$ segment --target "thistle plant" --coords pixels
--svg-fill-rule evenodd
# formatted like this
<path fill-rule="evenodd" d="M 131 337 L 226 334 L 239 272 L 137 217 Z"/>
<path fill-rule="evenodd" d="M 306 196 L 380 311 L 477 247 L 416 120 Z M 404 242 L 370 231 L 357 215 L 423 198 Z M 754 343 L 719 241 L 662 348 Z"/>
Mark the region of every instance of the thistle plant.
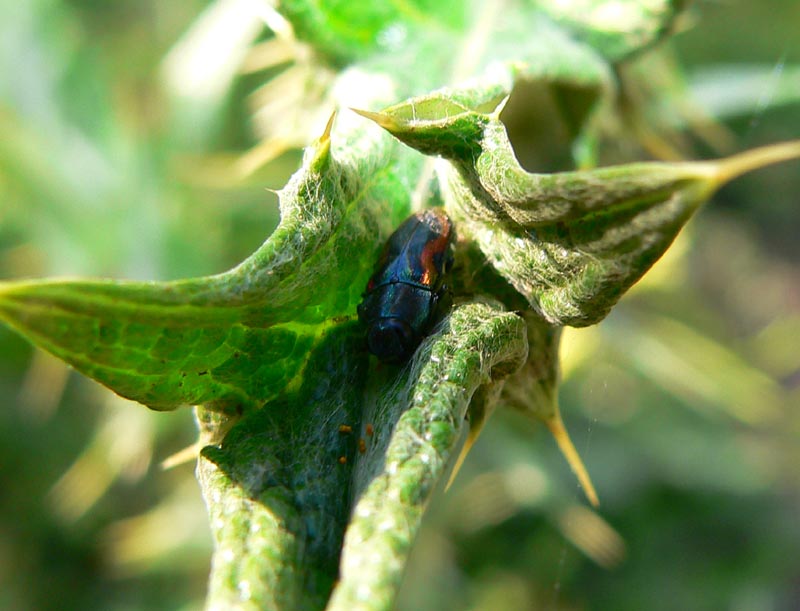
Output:
<path fill-rule="evenodd" d="M 297 61 L 287 72 L 301 73 L 309 112 L 244 159 L 239 167 L 248 172 L 289 146 L 308 144 L 301 165 L 279 193 L 281 222 L 260 248 L 234 268 L 218 275 L 166 282 L 73 279 L 11 281 L 0 283 L 0 319 L 32 342 L 120 395 L 155 410 L 194 409 L 201 435 L 197 474 L 208 509 L 215 545 L 207 605 L 209 609 L 391 609 L 425 506 L 497 408 L 514 409 L 550 428 L 593 506 L 600 498 L 562 423 L 558 405 L 559 345 L 562 328 L 596 325 L 664 253 L 695 212 L 725 183 L 750 170 L 800 156 L 800 142 L 789 142 L 709 161 L 640 161 L 597 166 L 612 139 L 669 149 L 670 126 L 656 124 L 648 135 L 635 127 L 642 110 L 624 96 L 639 79 L 624 70 L 644 54 L 656 52 L 681 14 L 683 1 L 619 2 L 388 3 L 287 0 L 269 12 L 276 39 Z M 380 364 L 367 352 L 356 309 L 386 238 L 411 212 L 442 205 L 457 226 L 452 308 L 407 363 Z M 523 119 L 539 112 L 517 99 L 531 87 L 545 93 L 558 113 L 572 159 L 551 172 L 523 169 L 505 123 L 507 106 L 521 103 Z"/>

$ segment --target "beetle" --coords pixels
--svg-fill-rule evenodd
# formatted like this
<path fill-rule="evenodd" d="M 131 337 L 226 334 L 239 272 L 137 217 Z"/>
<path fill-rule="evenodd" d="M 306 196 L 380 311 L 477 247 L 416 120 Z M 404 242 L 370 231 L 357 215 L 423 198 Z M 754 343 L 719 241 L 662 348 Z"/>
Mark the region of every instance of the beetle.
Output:
<path fill-rule="evenodd" d="M 445 277 L 453 262 L 452 247 L 455 237 L 452 221 L 441 208 L 434 208 L 418 212 L 406 219 L 389 238 L 363 295 L 363 300 L 357 309 L 359 318 L 367 327 L 367 346 L 369 351 L 384 362 L 403 362 L 411 355 L 430 329 L 437 316 L 443 297 L 447 292 Z"/>

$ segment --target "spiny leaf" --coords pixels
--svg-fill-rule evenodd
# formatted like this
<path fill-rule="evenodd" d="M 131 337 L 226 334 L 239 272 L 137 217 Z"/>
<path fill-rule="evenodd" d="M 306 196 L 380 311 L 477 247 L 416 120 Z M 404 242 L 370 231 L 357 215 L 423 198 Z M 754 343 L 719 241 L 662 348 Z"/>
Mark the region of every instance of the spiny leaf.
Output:
<path fill-rule="evenodd" d="M 340 139 L 359 137 L 372 146 L 332 156 L 328 132 L 307 154 L 304 166 L 280 193 L 282 224 L 257 252 L 231 271 L 211 277 L 169 282 L 127 282 L 80 280 L 14 282 L 0 283 L 0 318 L 35 343 L 120 394 L 156 409 L 171 409 L 183 404 L 202 404 L 224 411 L 235 411 L 262 404 L 298 382 L 310 353 L 332 330 L 353 315 L 374 258 L 357 255 L 377 252 L 376 236 L 386 235 L 408 211 L 407 190 L 396 187 L 407 182 L 420 162 L 411 155 L 396 157 L 378 130 L 368 131 L 352 126 L 339 132 Z"/>
<path fill-rule="evenodd" d="M 339 579 L 330 609 L 387 609 L 393 598 L 424 507 L 430 498 L 465 425 L 465 415 L 472 396 L 483 385 L 494 385 L 521 365 L 527 352 L 523 319 L 492 304 L 468 304 L 455 309 L 436 335 L 430 337 L 406 368 L 367 367 L 367 361 L 358 352 L 359 334 L 341 327 L 310 356 L 314 376 L 307 376 L 297 390 L 238 421 L 219 448 L 205 448 L 198 469 L 210 512 L 217 550 L 208 608 L 271 609 L 322 609 L 335 580 Z M 214 438 L 218 421 L 203 421 L 204 434 Z M 349 527 L 341 570 L 339 554 L 348 520 Z M 362 455 L 355 438 L 367 439 Z M 365 433 L 368 422 L 373 435 Z"/>
<path fill-rule="evenodd" d="M 356 452 L 354 436 L 339 433 L 340 423 L 360 429 L 364 386 L 368 376 L 368 359 L 360 346 L 364 339 L 357 324 L 340 325 L 308 355 L 307 370 L 297 386 L 261 409 L 252 411 L 233 426 L 218 447 L 207 446 L 202 453 L 197 470 L 210 515 L 216 550 L 209 591 L 208 609 L 324 609 L 338 572 L 339 553 L 352 502 L 352 465 Z M 222 438 L 226 423 L 210 417 L 201 409 L 201 431 L 206 439 Z M 349 459 L 349 464 L 340 464 L 340 456 Z"/>
<path fill-rule="evenodd" d="M 356 252 L 374 252 L 386 232 L 404 216 L 416 158 L 405 155 L 400 164 L 388 165 L 394 149 L 384 140 L 354 131 L 338 134 L 342 142 L 360 144 L 339 159 L 331 154 L 327 133 L 280 196 L 283 218 L 280 227 L 261 249 L 235 269 L 215 277 L 165 283 L 58 281 L 5 283 L 0 288 L 0 317 L 31 340 L 123 395 L 161 410 L 185 403 L 204 403 L 221 410 L 235 410 L 265 402 L 297 381 L 305 356 L 342 318 L 352 314 L 362 279 L 369 273 L 370 259 L 351 256 Z M 575 42 L 535 7 L 521 7 L 527 17 L 509 19 L 496 10 L 489 15 L 461 12 L 439 4 L 452 33 L 444 33 L 439 21 L 420 6 L 380 8 L 357 5 L 347 21 L 360 54 L 412 57 L 416 85 L 420 84 L 416 40 L 424 44 L 477 27 L 464 43 L 464 50 L 479 42 L 486 53 L 473 64 L 464 64 L 463 74 L 480 74 L 473 85 L 442 101 L 436 95 L 418 105 L 423 117 L 440 113 L 458 121 L 438 131 L 440 135 L 455 134 L 451 149 L 468 142 L 462 154 L 470 157 L 482 131 L 463 138 L 474 117 L 493 108 L 518 79 L 539 79 L 583 88 L 591 100 L 598 100 L 610 81 L 609 70 L 590 48 Z M 339 7 L 330 4 L 314 5 L 299 1 L 283 3 L 281 8 L 299 32 L 306 32 L 310 41 L 325 46 L 318 32 L 348 42 L 333 21 Z M 407 36 L 399 46 L 381 47 L 381 33 L 398 24 L 423 35 Z M 436 81 L 455 66 L 449 61 L 424 77 Z M 373 66 L 383 65 L 390 74 L 407 74 L 410 64 L 389 71 L 387 62 L 376 59 Z M 530 46 L 507 46 L 511 40 L 535 40 Z"/>
<path fill-rule="evenodd" d="M 519 368 L 528 354 L 523 319 L 492 304 L 474 303 L 457 307 L 449 318 L 441 336 L 426 342 L 412 366 L 399 380 L 376 389 L 379 394 L 368 395 L 366 418 L 375 423 L 376 445 L 357 467 L 356 476 L 359 495 L 344 544 L 340 580 L 332 597 L 329 610 L 377 610 L 390 608 L 402 576 L 404 563 L 419 526 L 422 513 L 456 446 L 464 426 L 467 407 L 480 387 L 491 386 Z"/>
<path fill-rule="evenodd" d="M 518 55 L 511 60 L 498 46 L 497 59 L 476 70 L 477 76 L 457 87 L 448 87 L 415 97 L 377 112 L 360 109 L 353 110 L 375 122 L 402 141 L 423 153 L 451 158 L 469 159 L 479 154 L 481 141 L 489 121 L 499 116 L 505 102 L 519 84 L 534 84 L 549 92 L 555 98 L 563 120 L 568 122 L 572 135 L 576 137 L 589 126 L 590 120 L 604 96 L 613 90 L 613 77 L 608 66 L 588 47 L 575 43 L 549 22 L 534 21 L 532 27 L 537 31 L 528 34 L 539 42 L 530 48 L 518 49 Z M 566 92 L 571 100 L 579 99 L 582 103 L 574 105 L 563 99 Z"/>
<path fill-rule="evenodd" d="M 460 231 L 476 240 L 490 263 L 527 299 L 531 307 L 551 324 L 583 326 L 597 323 L 665 251 L 690 216 L 724 183 L 745 172 L 783 160 L 800 157 L 800 142 L 790 142 L 715 161 L 671 163 L 640 163 L 582 171 L 542 174 L 526 172 L 518 163 L 499 116 L 499 107 L 488 113 L 464 107 L 457 113 L 450 113 L 453 97 L 442 91 L 439 104 L 422 116 L 415 115 L 416 98 L 377 113 L 363 113 L 402 141 L 428 154 L 438 153 L 450 160 L 453 166 L 442 170 L 446 205 L 459 222 Z"/>

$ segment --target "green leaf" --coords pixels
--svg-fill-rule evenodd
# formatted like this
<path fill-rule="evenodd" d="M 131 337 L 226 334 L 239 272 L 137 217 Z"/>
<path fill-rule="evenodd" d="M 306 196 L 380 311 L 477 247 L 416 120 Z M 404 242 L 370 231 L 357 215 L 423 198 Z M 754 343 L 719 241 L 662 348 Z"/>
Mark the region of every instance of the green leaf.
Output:
<path fill-rule="evenodd" d="M 445 470 L 464 428 L 467 409 L 480 393 L 479 388 L 490 388 L 522 365 L 528 350 L 523 321 L 516 315 L 503 312 L 497 305 L 474 303 L 456 308 L 446 324 L 443 335 L 426 345 L 404 377 L 390 385 L 375 388 L 369 397 L 366 417 L 375 422 L 376 444 L 356 471 L 357 500 L 342 552 L 340 582 L 333 594 L 329 609 L 385 609 L 391 606 L 425 507 Z"/>
<path fill-rule="evenodd" d="M 258 251 L 231 271 L 216 276 L 170 282 L 132 282 L 77 280 L 0 283 L 0 318 L 35 343 L 121 395 L 157 409 L 171 409 L 184 404 L 199 404 L 230 413 L 263 404 L 299 382 L 311 350 L 353 315 L 382 239 L 408 213 L 407 191 L 402 188 L 421 162 L 412 155 L 391 155 L 395 147 L 375 130 L 351 121 L 339 135 L 342 140 L 358 137 L 370 145 L 362 150 L 347 150 L 339 157 L 332 153 L 328 133 L 307 153 L 304 166 L 280 193 L 282 218 L 280 226 Z"/>
<path fill-rule="evenodd" d="M 495 384 L 521 366 L 528 351 L 523 320 L 494 304 L 474 303 L 455 308 L 437 334 L 427 340 L 410 365 L 404 368 L 370 367 L 358 356 L 360 336 L 345 328 L 337 329 L 309 358 L 310 373 L 297 390 L 238 421 L 219 448 L 206 447 L 198 467 L 217 545 L 209 602 L 210 608 L 265 609 L 322 609 L 338 577 L 329 609 L 388 609 L 402 577 L 402 570 L 424 509 L 444 471 L 464 427 L 467 407 L 478 387 Z M 218 421 L 207 420 L 201 426 L 208 437 L 217 437 Z M 365 453 L 359 453 L 357 438 L 365 439 Z M 340 433 L 342 423 L 352 427 L 354 433 Z M 347 531 L 340 569 L 339 556 L 346 527 Z M 375 435 L 365 432 L 368 422 Z"/>
<path fill-rule="evenodd" d="M 388 231 L 406 215 L 421 159 L 380 137 L 367 126 L 351 123 L 333 134 L 342 147 L 340 155 L 332 154 L 327 133 L 281 194 L 282 221 L 277 231 L 258 251 L 232 271 L 216 276 L 181 281 L 144 283 L 76 280 L 1 283 L 0 288 L 0 318 L 36 343 L 122 395 L 161 410 L 198 402 L 229 413 L 263 404 L 298 382 L 308 353 L 353 312 L 374 257 L 355 257 L 353 253 L 376 253 Z M 535 6 L 517 6 L 523 18 L 508 19 L 494 9 L 468 15 L 451 4 L 421 5 L 376 6 L 371 3 L 322 3 L 286 2 L 281 7 L 298 32 L 307 32 L 309 40 L 326 46 L 314 33 L 319 31 L 342 44 L 341 57 L 360 44 L 354 55 L 372 55 L 368 65 L 394 75 L 397 88 L 407 89 L 409 83 L 438 82 L 450 71 L 477 75 L 469 87 L 424 96 L 412 106 L 397 106 L 397 120 L 415 121 L 438 117 L 428 145 L 418 138 L 415 146 L 428 153 L 449 151 L 464 160 L 476 155 L 492 109 L 521 82 L 539 81 L 586 101 L 569 118 L 579 132 L 610 85 L 610 70 L 590 47 L 576 42 Z M 449 61 L 426 72 L 419 72 L 416 50 L 470 30 L 462 49 L 482 48 L 484 52 L 476 61 L 458 66 Z M 341 92 L 356 82 L 363 101 L 387 95 L 384 81 L 376 73 L 360 79 L 347 72 L 338 79 Z M 407 28 L 406 46 L 380 46 L 387 28 Z M 509 40 L 529 41 L 509 48 Z"/>
<path fill-rule="evenodd" d="M 388 231 L 406 215 L 421 158 L 392 144 L 366 125 L 351 121 L 332 136 L 342 146 L 340 155 L 332 154 L 327 133 L 281 194 L 282 221 L 280 227 L 260 249 L 235 269 L 217 276 L 172 282 L 148 283 L 97 281 L 57 281 L 6 283 L 0 286 L 0 317 L 26 337 L 122 395 L 158 409 L 170 409 L 183 404 L 201 404 L 229 413 L 260 405 L 299 382 L 307 354 L 345 318 L 352 315 L 375 256 L 353 257 L 353 253 L 376 253 Z M 518 82 L 536 80 L 580 90 L 589 101 L 573 121 L 580 126 L 607 87 L 609 71 L 592 51 L 571 41 L 548 20 L 537 16 L 530 21 L 537 35 L 530 49 L 518 50 L 523 61 L 502 61 L 487 68 L 470 88 L 462 89 L 452 99 L 433 94 L 418 104 L 419 116 L 442 114 L 462 122 L 437 131 L 441 134 L 455 133 L 463 142 L 463 131 L 477 115 L 489 112 Z M 519 26 L 518 20 L 497 20 L 503 27 L 487 41 L 486 59 L 508 55 L 502 33 Z M 351 80 L 364 88 L 380 80 L 370 76 Z M 352 75 L 340 77 L 342 91 Z M 477 128 L 470 140 L 479 141 Z"/>
<path fill-rule="evenodd" d="M 357 430 L 361 427 L 362 400 L 369 364 L 361 346 L 364 337 L 353 323 L 339 326 L 307 355 L 306 370 L 296 386 L 262 408 L 245 416 L 227 432 L 230 423 L 200 409 L 201 432 L 206 439 L 224 439 L 219 447 L 206 446 L 198 464 L 198 474 L 209 511 L 216 549 L 208 602 L 210 608 L 273 609 L 320 609 L 325 606 L 338 571 L 339 552 L 352 501 L 352 465 L 339 463 L 340 456 L 355 459 L 356 445 L 352 434 L 339 433 L 339 425 L 346 424 Z"/>
<path fill-rule="evenodd" d="M 502 103 L 488 113 L 484 105 L 471 107 L 458 103 L 464 92 L 438 92 L 435 104 L 428 98 L 412 99 L 378 113 L 362 112 L 403 142 L 428 154 L 439 153 L 452 163 L 439 169 L 446 206 L 459 223 L 459 230 L 477 242 L 490 264 L 527 299 L 528 303 L 544 320 L 557 325 L 584 326 L 599 322 L 626 291 L 661 257 L 691 215 L 723 184 L 741 174 L 763 166 L 800 156 L 800 142 L 790 142 L 715 161 L 671 163 L 640 163 L 581 171 L 547 174 L 529 173 L 519 165 L 500 116 Z M 420 103 L 424 112 L 414 112 Z"/>

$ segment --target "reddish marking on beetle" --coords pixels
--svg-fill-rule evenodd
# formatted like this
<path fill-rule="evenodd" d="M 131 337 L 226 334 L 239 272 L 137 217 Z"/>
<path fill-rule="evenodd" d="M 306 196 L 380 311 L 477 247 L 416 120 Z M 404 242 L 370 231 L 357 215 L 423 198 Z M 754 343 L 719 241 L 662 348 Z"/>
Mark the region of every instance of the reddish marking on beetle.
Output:
<path fill-rule="evenodd" d="M 345 465 L 347 462 L 347 457 L 343 455 L 338 458 L 338 462 L 343 465 Z"/>
<path fill-rule="evenodd" d="M 440 225 L 438 237 L 426 243 L 422 250 L 420 257 L 421 265 L 424 271 L 420 278 L 420 283 L 424 285 L 432 285 L 434 281 L 433 275 L 439 273 L 444 270 L 438 270 L 434 262 L 434 256 L 444 251 L 447 247 L 450 237 L 452 226 L 448 217 L 441 211 L 437 209 L 432 209 L 429 212 L 437 217 Z M 428 223 L 429 227 L 433 229 L 438 229 L 432 226 Z"/>
<path fill-rule="evenodd" d="M 366 452 L 366 443 L 364 439 L 363 438 L 359 438 L 358 443 L 358 450 L 360 454 L 365 454 Z"/>
<path fill-rule="evenodd" d="M 374 433 L 374 428 L 372 424 L 368 423 L 367 425 L 366 423 L 365 431 L 367 436 L 372 436 Z"/>
<path fill-rule="evenodd" d="M 345 424 L 341 424 L 338 429 L 339 433 L 344 434 L 349 434 L 353 432 L 352 426 Z"/>

